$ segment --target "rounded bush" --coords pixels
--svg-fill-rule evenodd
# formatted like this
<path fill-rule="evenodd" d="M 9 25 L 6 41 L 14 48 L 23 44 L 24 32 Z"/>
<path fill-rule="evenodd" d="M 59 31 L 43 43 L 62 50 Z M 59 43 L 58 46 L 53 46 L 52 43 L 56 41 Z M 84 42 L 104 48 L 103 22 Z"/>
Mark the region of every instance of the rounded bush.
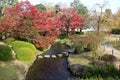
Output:
<path fill-rule="evenodd" d="M 19 49 L 22 48 L 27 48 L 25 47 L 32 49 L 33 51 L 37 51 L 36 50 L 35 46 L 31 43 L 22 41 L 15 41 L 12 43 L 12 47 L 15 52 Z"/>
<path fill-rule="evenodd" d="M 5 43 L 9 45 L 12 44 L 13 41 L 14 43 L 15 39 L 13 38 L 7 38 L 5 41 Z"/>
<path fill-rule="evenodd" d="M 0 45 L 0 60 L 3 61 L 7 61 L 12 60 L 12 51 L 10 47 L 6 45 Z"/>
<path fill-rule="evenodd" d="M 29 48 L 21 48 L 17 50 L 16 55 L 18 60 L 23 61 L 30 61 L 34 59 L 35 52 L 31 49 Z"/>

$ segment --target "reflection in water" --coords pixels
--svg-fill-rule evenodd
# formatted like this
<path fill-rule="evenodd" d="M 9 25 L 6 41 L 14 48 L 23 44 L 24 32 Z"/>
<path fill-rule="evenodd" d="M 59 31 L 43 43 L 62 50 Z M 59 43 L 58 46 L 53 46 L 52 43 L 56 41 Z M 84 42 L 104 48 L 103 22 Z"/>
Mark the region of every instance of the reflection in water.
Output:
<path fill-rule="evenodd" d="M 26 79 L 27 80 L 66 80 L 71 77 L 70 74 L 69 70 L 68 69 L 68 63 L 67 58 L 40 58 L 36 59 L 32 66 L 30 68 L 27 74 Z"/>

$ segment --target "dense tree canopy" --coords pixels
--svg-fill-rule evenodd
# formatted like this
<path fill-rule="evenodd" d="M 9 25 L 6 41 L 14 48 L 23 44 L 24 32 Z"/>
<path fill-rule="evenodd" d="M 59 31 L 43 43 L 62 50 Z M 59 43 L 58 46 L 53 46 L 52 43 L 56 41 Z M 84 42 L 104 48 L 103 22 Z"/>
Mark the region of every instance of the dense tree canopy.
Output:
<path fill-rule="evenodd" d="M 39 12 L 38 8 L 35 6 L 34 6 L 27 1 L 24 2 L 16 3 L 13 7 L 9 8 L 8 8 L 4 11 L 4 15 L 0 20 L 0 34 L 1 32 L 4 36 L 5 35 L 16 38 L 16 39 L 25 40 L 34 43 L 38 47 L 41 49 L 41 45 L 43 49 L 43 47 L 48 47 L 48 45 L 54 41 L 61 33 L 61 29 L 65 31 L 65 30 L 69 31 L 68 29 L 72 30 L 70 31 L 75 31 L 76 28 L 80 28 L 83 27 L 83 26 L 85 19 L 81 16 L 76 13 L 77 12 L 69 9 L 65 9 L 61 10 L 57 15 L 55 11 L 49 11 Z"/>
<path fill-rule="evenodd" d="M 71 32 L 69 31 L 75 32 L 75 29 L 78 29 L 82 28 L 84 24 L 85 18 L 78 14 L 77 13 L 75 10 L 65 9 L 64 9 L 60 11 L 59 14 L 60 23 L 64 28 L 63 29 L 68 32 Z"/>
<path fill-rule="evenodd" d="M 112 27 L 115 28 L 120 28 L 120 8 L 113 16 L 111 20 L 112 20 Z"/>
<path fill-rule="evenodd" d="M 0 31 L 3 35 L 7 35 L 9 32 L 9 35 L 17 39 L 27 40 L 28 41 L 33 42 L 39 40 L 43 40 L 44 38 L 44 42 L 47 44 L 50 44 L 48 43 L 53 40 L 49 40 L 52 39 L 52 36 L 56 36 L 56 35 L 60 34 L 60 33 L 59 29 L 56 28 L 60 26 L 58 25 L 57 24 L 57 20 L 55 14 L 55 12 L 46 12 L 40 13 L 36 7 L 32 5 L 27 1 L 24 2 L 16 3 L 17 4 L 10 8 L 9 8 L 4 11 L 4 15 L 3 19 L 1 19 Z M 46 43 L 45 41 L 46 38 Z M 42 41 L 37 41 L 40 42 Z"/>
<path fill-rule="evenodd" d="M 112 17 L 112 13 L 111 9 L 106 9 L 101 19 L 102 21 L 101 20 L 101 25 L 105 28 L 110 29 L 112 25 L 111 23 Z"/>
<path fill-rule="evenodd" d="M 73 7 L 77 12 L 77 13 L 86 17 L 88 16 L 88 11 L 87 7 L 83 5 L 80 1 L 81 0 L 75 0 L 71 3 L 71 7 Z"/>
<path fill-rule="evenodd" d="M 105 18 L 110 18 L 108 17 L 112 16 L 112 12 L 111 9 L 106 9 L 104 14 Z"/>
<path fill-rule="evenodd" d="M 36 5 L 36 6 L 40 12 L 46 11 L 47 10 L 45 6 L 43 4 L 40 4 Z"/>
<path fill-rule="evenodd" d="M 18 1 L 16 0 L 0 0 L 0 16 L 3 14 L 3 10 L 10 7 Z"/>

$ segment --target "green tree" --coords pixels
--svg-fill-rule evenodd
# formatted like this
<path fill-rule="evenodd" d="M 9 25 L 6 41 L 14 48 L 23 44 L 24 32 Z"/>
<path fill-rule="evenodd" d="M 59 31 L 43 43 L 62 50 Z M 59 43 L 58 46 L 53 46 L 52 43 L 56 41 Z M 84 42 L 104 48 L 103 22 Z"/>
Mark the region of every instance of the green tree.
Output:
<path fill-rule="evenodd" d="M 73 7 L 77 12 L 77 13 L 85 17 L 88 17 L 88 11 L 87 7 L 83 5 L 80 1 L 81 0 L 75 0 L 70 4 L 72 8 Z M 80 34 L 82 32 L 82 28 L 80 28 Z"/>
<path fill-rule="evenodd" d="M 83 5 L 80 1 L 81 0 L 75 0 L 71 3 L 71 7 L 73 7 L 77 12 L 79 14 L 85 17 L 89 16 L 88 15 L 88 11 L 87 7 Z"/>
<path fill-rule="evenodd" d="M 103 14 L 104 14 L 103 10 L 107 8 L 106 7 L 108 3 L 109 2 L 104 1 L 102 4 L 98 3 L 97 2 L 94 6 L 95 11 L 94 9 L 93 13 L 94 12 L 95 19 L 97 22 L 96 29 L 97 27 L 96 32 L 97 30 L 97 34 L 99 34 L 100 30 L 106 29 L 102 27 L 103 21 L 104 23 Z"/>
<path fill-rule="evenodd" d="M 36 6 L 40 12 L 46 11 L 47 10 L 45 6 L 43 4 L 40 4 L 36 5 Z"/>
<path fill-rule="evenodd" d="M 0 0 L 0 16 L 4 15 L 3 14 L 4 9 L 7 8 L 11 7 L 11 6 L 17 2 L 17 0 Z"/>
<path fill-rule="evenodd" d="M 112 27 L 115 28 L 120 28 L 120 9 L 113 15 L 112 20 Z"/>
<path fill-rule="evenodd" d="M 106 9 L 104 14 L 105 18 L 110 18 L 108 17 L 112 16 L 112 12 L 111 9 Z"/>
<path fill-rule="evenodd" d="M 111 25 L 112 13 L 111 9 L 105 9 L 105 11 L 101 19 L 102 20 L 101 24 L 104 28 L 109 29 L 110 29 L 112 24 Z"/>

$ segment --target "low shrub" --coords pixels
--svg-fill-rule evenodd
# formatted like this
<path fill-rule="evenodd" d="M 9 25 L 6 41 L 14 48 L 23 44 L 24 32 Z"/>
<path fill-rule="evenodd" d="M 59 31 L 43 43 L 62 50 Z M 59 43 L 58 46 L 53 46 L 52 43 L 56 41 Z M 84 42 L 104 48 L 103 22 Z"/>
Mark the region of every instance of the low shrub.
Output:
<path fill-rule="evenodd" d="M 89 44 L 88 42 L 87 49 L 89 51 L 95 51 L 97 49 L 97 45 L 95 43 L 91 42 Z"/>
<path fill-rule="evenodd" d="M 82 78 L 70 79 L 67 80 L 119 80 L 119 78 L 117 76 L 116 78 L 108 77 L 104 78 L 100 77 L 89 77 L 91 78 L 80 79 Z"/>
<path fill-rule="evenodd" d="M 96 38 L 96 35 L 88 35 L 86 36 L 74 38 L 73 44 L 74 44 L 73 48 L 74 47 L 76 51 L 76 53 L 86 52 L 84 51 L 94 51 L 98 48 L 99 42 L 100 41 L 99 38 Z"/>
<path fill-rule="evenodd" d="M 56 39 L 55 44 L 61 44 L 66 45 L 66 47 L 72 48 L 73 45 L 70 39 L 60 39 L 62 40 L 57 40 Z"/>
<path fill-rule="evenodd" d="M 68 34 L 66 33 L 62 33 L 64 34 L 60 34 L 59 38 L 62 39 L 64 39 L 68 37 Z"/>
<path fill-rule="evenodd" d="M 85 33 L 83 32 L 75 32 L 75 34 L 83 35 Z"/>
<path fill-rule="evenodd" d="M 27 48 L 25 47 L 32 49 L 33 51 L 37 51 L 36 50 L 35 46 L 31 43 L 22 41 L 15 41 L 12 43 L 12 47 L 15 52 L 19 49 L 22 48 Z"/>
<path fill-rule="evenodd" d="M 12 51 L 10 47 L 6 45 L 0 45 L 0 60 L 3 61 L 7 61 L 12 60 Z"/>
<path fill-rule="evenodd" d="M 81 44 L 77 45 L 75 45 L 75 52 L 73 53 L 78 54 L 84 52 L 84 46 Z"/>
<path fill-rule="evenodd" d="M 24 47 L 26 48 L 21 48 L 17 50 L 16 55 L 17 59 L 21 61 L 30 61 L 34 59 L 35 52 L 31 49 L 29 48 Z"/>
<path fill-rule="evenodd" d="M 94 65 L 93 65 L 86 67 L 85 76 L 86 77 L 88 78 L 95 77 L 108 78 L 106 77 L 116 78 L 120 78 L 120 71 L 118 69 L 117 70 L 113 64 L 107 64 L 106 66 L 102 67 Z M 115 78 L 115 80 L 116 80 L 116 79 Z"/>
<path fill-rule="evenodd" d="M 119 80 L 119 78 L 115 77 L 117 78 L 108 77 L 106 78 L 98 77 L 89 77 L 91 78 L 87 78 L 83 80 Z"/>
<path fill-rule="evenodd" d="M 73 47 L 75 50 L 75 54 L 81 53 L 85 51 L 84 50 L 87 44 L 86 39 L 85 41 L 83 37 L 80 38 L 78 38 L 74 39 L 73 43 Z"/>
<path fill-rule="evenodd" d="M 54 40 L 51 38 L 46 38 L 42 39 L 33 39 L 32 42 L 36 47 L 38 49 L 42 51 L 46 49 L 48 49 L 51 44 L 54 44 Z"/>
<path fill-rule="evenodd" d="M 14 42 L 16 40 L 13 38 L 7 38 L 6 40 L 5 38 L 5 43 L 9 45 L 13 43 L 11 42 Z"/>
<path fill-rule="evenodd" d="M 71 42 L 71 40 L 66 38 L 67 39 L 64 39 L 56 40 L 55 43 L 65 43 L 70 44 Z"/>

